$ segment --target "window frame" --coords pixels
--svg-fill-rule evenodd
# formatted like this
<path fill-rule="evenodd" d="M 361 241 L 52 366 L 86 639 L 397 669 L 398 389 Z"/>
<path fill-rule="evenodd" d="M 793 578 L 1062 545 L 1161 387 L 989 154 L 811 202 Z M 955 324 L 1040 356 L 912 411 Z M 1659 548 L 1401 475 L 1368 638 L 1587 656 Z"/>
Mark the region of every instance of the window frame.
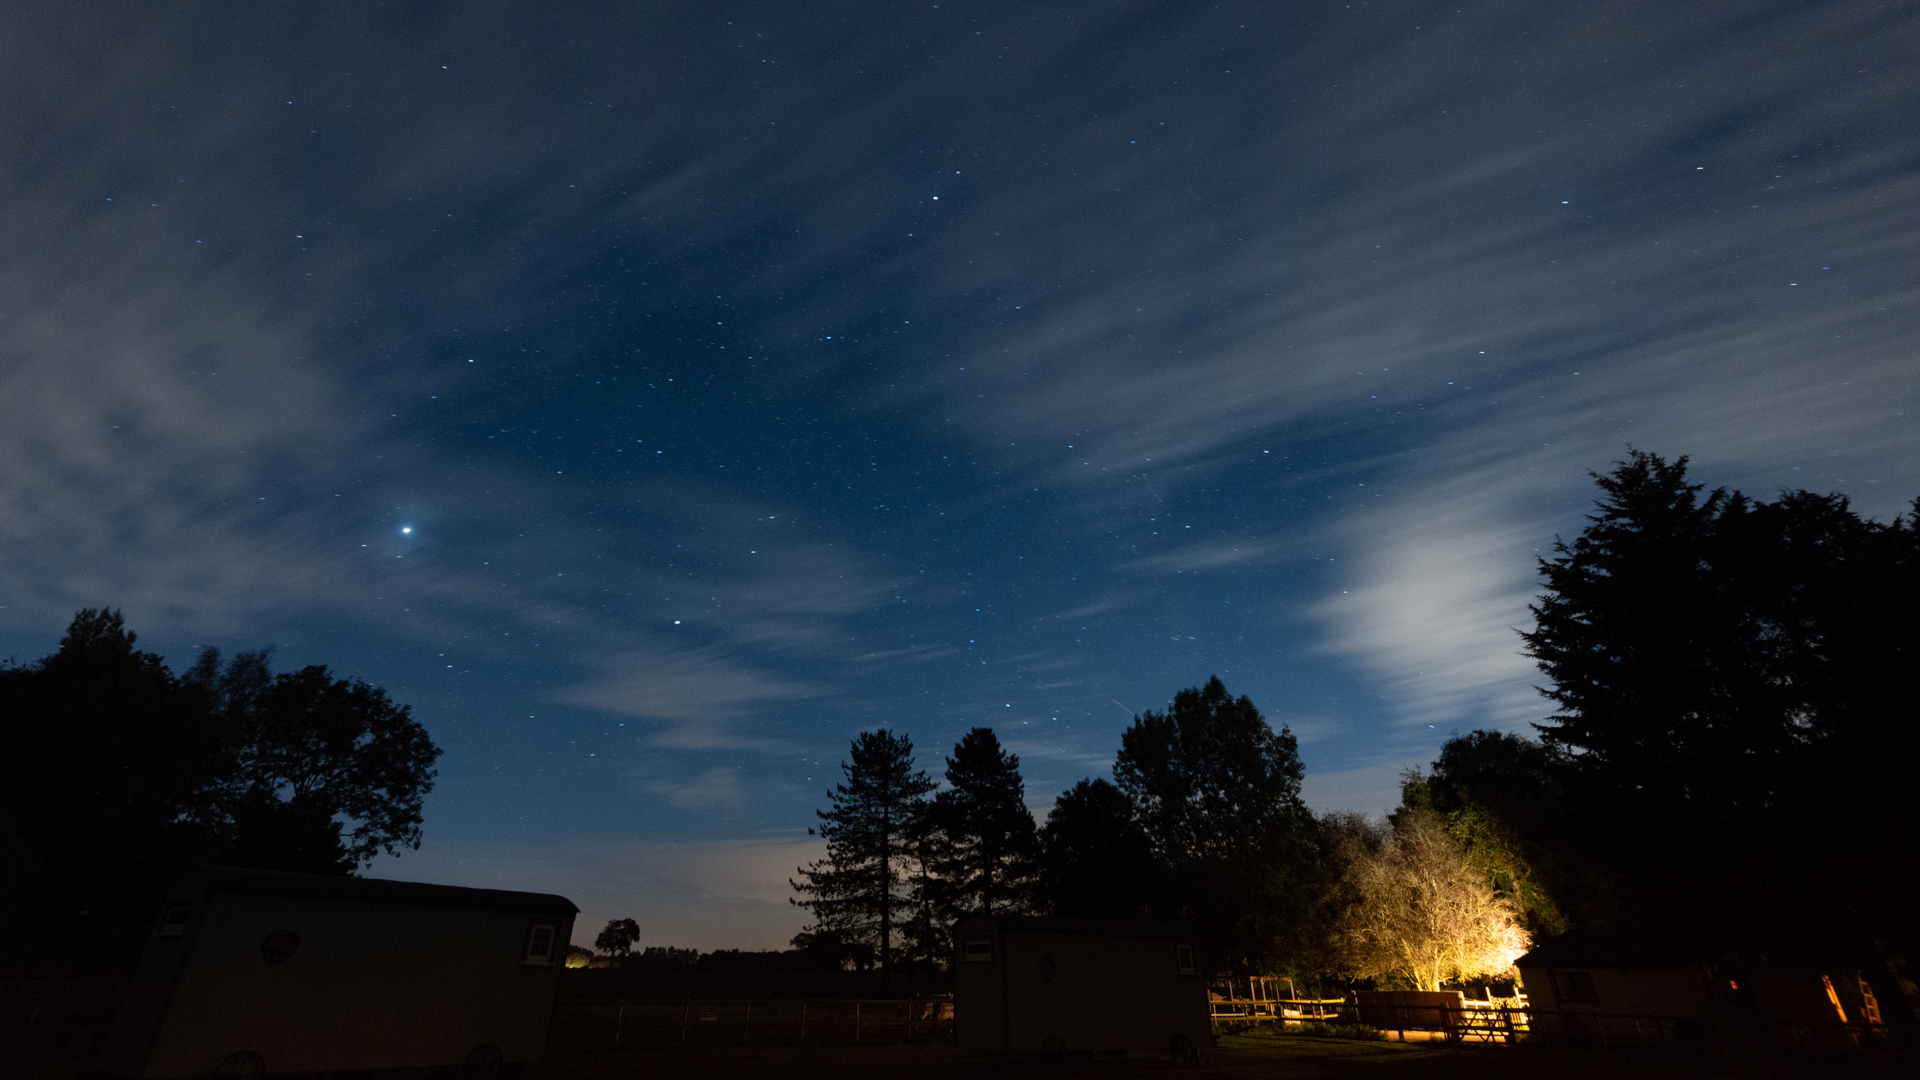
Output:
<path fill-rule="evenodd" d="M 543 920 L 535 920 L 530 922 L 522 956 L 522 966 L 553 966 L 558 936 L 559 923 L 555 921 Z M 541 941 L 542 930 L 545 932 L 545 949 L 543 953 L 536 953 L 535 948 Z"/>
<path fill-rule="evenodd" d="M 1565 1004 L 1599 1004 L 1600 1000 L 1590 970 L 1550 970 L 1549 979 L 1556 1001 Z"/>
<path fill-rule="evenodd" d="M 185 937 L 191 927 L 194 916 L 199 906 L 197 901 L 169 901 L 163 908 L 151 936 L 156 937 Z M 174 921 L 175 915 L 179 916 L 178 922 Z"/>
<path fill-rule="evenodd" d="M 989 936 L 973 936 L 962 939 L 961 956 L 962 962 L 993 962 L 994 958 L 993 938 Z"/>

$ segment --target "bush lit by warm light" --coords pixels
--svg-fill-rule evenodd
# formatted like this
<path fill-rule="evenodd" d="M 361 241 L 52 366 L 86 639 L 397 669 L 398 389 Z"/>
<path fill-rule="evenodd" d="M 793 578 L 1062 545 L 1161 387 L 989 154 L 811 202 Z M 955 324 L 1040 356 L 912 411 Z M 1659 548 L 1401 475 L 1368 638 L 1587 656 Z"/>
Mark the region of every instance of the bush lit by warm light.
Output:
<path fill-rule="evenodd" d="M 1437 814 L 1424 811 L 1403 814 L 1387 831 L 1356 822 L 1342 842 L 1342 892 L 1345 902 L 1334 927 L 1341 966 L 1360 976 L 1404 979 L 1419 989 L 1438 990 L 1444 982 L 1463 979 L 1512 977 L 1514 962 L 1531 946 L 1518 903 L 1493 889 Z"/>

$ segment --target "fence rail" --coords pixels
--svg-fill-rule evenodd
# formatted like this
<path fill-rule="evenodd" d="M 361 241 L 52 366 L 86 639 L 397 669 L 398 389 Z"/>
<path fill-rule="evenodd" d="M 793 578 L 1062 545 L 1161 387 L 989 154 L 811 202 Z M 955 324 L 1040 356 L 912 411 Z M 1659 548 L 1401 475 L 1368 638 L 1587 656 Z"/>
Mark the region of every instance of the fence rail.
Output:
<path fill-rule="evenodd" d="M 913 1042 L 950 1042 L 954 1039 L 952 998 L 868 999 L 685 998 L 563 998 L 556 1004 L 552 1045 L 569 1049 L 628 1048 L 651 1045 L 846 1045 Z"/>
<path fill-rule="evenodd" d="M 1528 1008 L 1468 1002 L 1462 1007 L 1413 1005 L 1360 1006 L 1347 999 L 1281 999 L 1257 1000 L 1228 998 L 1210 1001 L 1213 1022 L 1223 1025 L 1275 1023 L 1283 1025 L 1317 1023 L 1363 1023 L 1381 1030 L 1400 1032 L 1402 1039 L 1408 1031 L 1437 1033 L 1446 1039 L 1511 1043 L 1532 1030 Z"/>
<path fill-rule="evenodd" d="M 1219 1023 L 1264 1022 L 1280 1020 L 1334 1020 L 1342 1008 L 1350 1009 L 1352 1004 L 1343 998 L 1322 999 L 1232 998 L 1216 998 L 1209 1001 L 1212 1018 Z"/>
<path fill-rule="evenodd" d="M 1920 1056 L 1882 1025 L 1784 1022 L 1728 1015 L 1685 1018 L 1647 1014 L 1555 1011 L 1468 1001 L 1462 1006 L 1418 1005 L 1362 1005 L 1342 999 L 1261 1000 L 1217 999 L 1211 1002 L 1214 1022 L 1224 1026 L 1269 1023 L 1296 1025 L 1318 1022 L 1362 1023 L 1405 1039 L 1413 1032 L 1453 1041 L 1512 1043 L 1528 1038 L 1606 1047 L 1655 1046 L 1691 1047 L 1731 1061 L 1754 1052 L 1773 1060 L 1798 1062 L 1810 1069 L 1825 1069 L 1837 1062 L 1876 1062 L 1912 1072 L 1920 1067 Z"/>

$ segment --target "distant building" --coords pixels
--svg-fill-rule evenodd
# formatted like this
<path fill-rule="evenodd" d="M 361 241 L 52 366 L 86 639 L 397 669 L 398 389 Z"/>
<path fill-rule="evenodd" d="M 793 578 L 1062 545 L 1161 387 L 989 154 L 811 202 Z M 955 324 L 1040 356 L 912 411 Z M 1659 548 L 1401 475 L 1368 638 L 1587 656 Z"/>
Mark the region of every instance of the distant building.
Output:
<path fill-rule="evenodd" d="M 1882 1025 L 1878 1002 L 1870 985 L 1857 971 L 1824 973 L 1755 961 L 1729 960 L 1697 945 L 1619 931 L 1577 929 L 1558 936 L 1516 960 L 1535 1031 L 1566 1037 L 1594 1037 L 1611 1041 L 1703 1037 L 1732 1024 L 1745 1024 L 1761 1035 L 1776 1034 L 1803 1042 L 1820 1041 L 1820 1032 L 1869 1034 Z"/>
<path fill-rule="evenodd" d="M 183 876 L 170 893 L 93 1066 L 99 1073 L 132 1078 L 279 1074 L 506 1064 L 540 1059 L 577 907 L 560 896 L 379 880 L 201 866 Z"/>
<path fill-rule="evenodd" d="M 956 1043 L 992 1056 L 1026 1053 L 1067 1053 L 1135 1050 L 1169 1052 L 1180 1060 L 1197 1060 L 1200 1050 L 1211 1046 L 1211 1023 L 1205 984 L 1198 967 L 1197 942 L 1189 929 L 1174 924 L 985 916 L 971 916 L 956 923 L 954 968 Z"/>

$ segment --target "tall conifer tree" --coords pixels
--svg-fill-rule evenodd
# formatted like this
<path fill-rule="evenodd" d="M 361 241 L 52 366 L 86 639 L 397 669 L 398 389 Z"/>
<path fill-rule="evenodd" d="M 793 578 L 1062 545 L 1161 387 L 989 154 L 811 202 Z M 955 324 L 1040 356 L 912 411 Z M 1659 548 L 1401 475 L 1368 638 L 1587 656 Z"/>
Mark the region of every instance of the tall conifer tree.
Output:
<path fill-rule="evenodd" d="M 846 780 L 831 791 L 832 809 L 817 812 L 822 822 L 818 831 L 827 843 L 827 857 L 797 871 L 806 881 L 790 881 L 791 887 L 808 898 L 791 901 L 811 912 L 816 922 L 806 934 L 836 933 L 849 942 L 872 941 L 879 954 L 883 985 L 891 986 L 895 913 L 906 904 L 900 892 L 915 826 L 924 809 L 925 797 L 936 785 L 924 771 L 914 769 L 911 739 L 882 730 L 862 733 L 852 742 L 851 761 L 842 765 Z"/>
<path fill-rule="evenodd" d="M 977 911 L 986 915 L 1029 907 L 1037 850 L 1035 822 L 1025 803 L 1017 756 L 1004 750 L 990 728 L 980 727 L 967 732 L 947 761 L 946 776 L 951 787 L 934 798 L 933 817 L 945 841 L 936 869 L 947 881 L 956 911 Z"/>

